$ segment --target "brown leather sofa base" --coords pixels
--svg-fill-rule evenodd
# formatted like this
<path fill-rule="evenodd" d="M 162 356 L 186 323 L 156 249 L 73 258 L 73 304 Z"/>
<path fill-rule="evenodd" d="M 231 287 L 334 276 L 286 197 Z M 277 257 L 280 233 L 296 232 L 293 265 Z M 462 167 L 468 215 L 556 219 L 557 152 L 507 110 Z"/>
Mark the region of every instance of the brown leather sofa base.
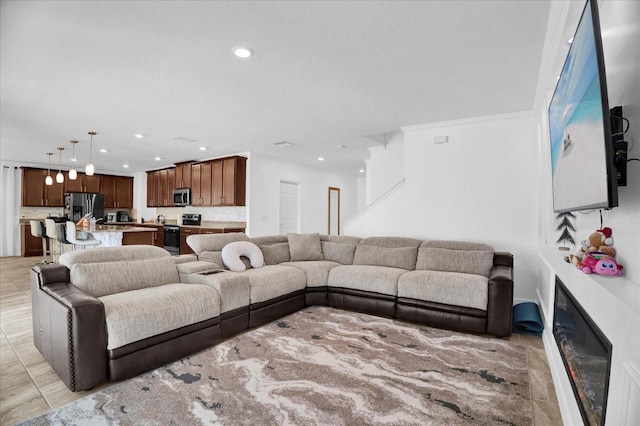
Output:
<path fill-rule="evenodd" d="M 323 286 L 321 287 L 310 287 L 306 288 L 305 304 L 308 306 L 318 305 L 323 306 L 328 306 L 328 286 Z"/>
<path fill-rule="evenodd" d="M 395 318 L 396 301 L 396 297 L 373 292 L 369 292 L 358 290 L 333 287 L 328 287 L 328 306 L 338 308 L 366 313 L 389 318 Z"/>
<path fill-rule="evenodd" d="M 107 380 L 108 372 L 106 350 L 106 331 L 104 306 L 99 300 L 88 295 L 69 283 L 68 269 L 57 265 L 33 266 L 30 276 L 31 283 L 33 330 L 34 345 L 68 388 L 73 391 L 87 390 Z"/>
<path fill-rule="evenodd" d="M 215 345 L 221 340 L 219 318 L 210 320 L 195 324 L 157 336 L 130 344 L 109 352 L 109 381 L 115 381 L 130 378 L 159 367 Z M 111 357 L 119 352 L 146 344 L 155 340 L 165 340 L 158 343 L 141 349 L 129 350 L 128 354 L 115 358 Z"/>
<path fill-rule="evenodd" d="M 399 298 L 396 310 L 396 318 L 398 319 L 444 329 L 481 334 L 485 334 L 487 321 L 486 312 L 481 310 L 427 302 L 413 299 Z"/>
<path fill-rule="evenodd" d="M 221 314 L 220 318 L 221 322 L 221 338 L 223 339 L 237 334 L 245 330 L 249 327 L 249 307 L 245 306 Z"/>
<path fill-rule="evenodd" d="M 305 290 L 299 290 L 289 294 L 262 302 L 250 305 L 249 323 L 249 327 L 256 327 L 267 323 L 304 308 L 305 306 Z"/>

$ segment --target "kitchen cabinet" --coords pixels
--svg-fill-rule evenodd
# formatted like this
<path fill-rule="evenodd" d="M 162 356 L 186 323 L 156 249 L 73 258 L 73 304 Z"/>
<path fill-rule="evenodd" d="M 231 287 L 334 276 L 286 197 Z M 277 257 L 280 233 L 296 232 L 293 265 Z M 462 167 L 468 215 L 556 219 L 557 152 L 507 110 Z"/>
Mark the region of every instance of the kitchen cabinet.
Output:
<path fill-rule="evenodd" d="M 136 223 L 134 226 L 136 227 L 151 228 L 153 235 L 153 245 L 163 248 L 164 244 L 164 230 L 162 225 L 160 225 L 149 223 Z M 128 224 L 124 226 L 129 226 Z"/>
<path fill-rule="evenodd" d="M 200 234 L 199 228 L 184 227 L 180 227 L 180 254 L 190 254 L 195 252 L 187 245 L 186 240 L 189 235 Z"/>
<path fill-rule="evenodd" d="M 133 177 L 102 175 L 102 193 L 104 196 L 105 208 L 133 208 Z"/>
<path fill-rule="evenodd" d="M 46 169 L 42 169 L 22 168 L 22 206 L 49 207 L 63 207 L 64 202 L 63 197 L 63 184 L 55 183 L 55 173 L 52 172 L 53 184 L 49 186 L 44 183 L 48 172 Z"/>
<path fill-rule="evenodd" d="M 175 171 L 174 167 L 169 169 L 165 169 L 147 172 L 147 207 L 173 207 L 173 190 L 175 187 Z"/>
<path fill-rule="evenodd" d="M 192 162 L 185 162 L 176 164 L 175 175 L 175 189 L 187 189 L 191 188 L 192 168 Z"/>
<path fill-rule="evenodd" d="M 147 196 L 147 207 L 157 207 L 157 195 L 155 179 L 157 174 L 154 172 L 147 172 L 147 192 L 146 190 Z"/>
<path fill-rule="evenodd" d="M 21 235 L 21 256 L 25 257 L 36 256 L 43 256 L 42 238 L 36 237 L 31 234 L 31 225 L 28 223 L 24 223 L 20 225 Z M 49 241 L 45 239 L 47 244 L 47 251 L 48 247 Z"/>
<path fill-rule="evenodd" d="M 191 206 L 212 206 L 212 169 L 213 161 L 208 161 L 206 162 L 196 163 L 192 164 L 191 187 Z"/>
<path fill-rule="evenodd" d="M 217 206 L 246 206 L 246 158 L 234 156 L 213 161 L 213 169 L 212 174 L 213 178 L 212 191 L 212 205 Z"/>
<path fill-rule="evenodd" d="M 65 176 L 64 187 L 64 192 L 73 192 L 96 193 L 101 193 L 101 175 L 96 175 L 96 174 L 89 176 L 84 173 L 78 172 L 77 177 L 74 181 L 68 178 L 68 172 Z"/>

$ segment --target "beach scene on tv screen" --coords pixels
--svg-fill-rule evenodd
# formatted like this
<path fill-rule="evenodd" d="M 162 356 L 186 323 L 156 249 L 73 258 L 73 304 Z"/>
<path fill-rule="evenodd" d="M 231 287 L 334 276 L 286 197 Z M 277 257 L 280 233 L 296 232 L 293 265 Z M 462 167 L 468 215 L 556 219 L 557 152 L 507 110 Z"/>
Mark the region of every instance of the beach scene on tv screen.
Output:
<path fill-rule="evenodd" d="M 566 61 L 549 109 L 549 126 L 550 130 L 553 180 L 554 210 L 564 210 L 576 207 L 586 208 L 606 205 L 608 199 L 604 125 L 599 74 L 590 9 L 587 7 Z"/>

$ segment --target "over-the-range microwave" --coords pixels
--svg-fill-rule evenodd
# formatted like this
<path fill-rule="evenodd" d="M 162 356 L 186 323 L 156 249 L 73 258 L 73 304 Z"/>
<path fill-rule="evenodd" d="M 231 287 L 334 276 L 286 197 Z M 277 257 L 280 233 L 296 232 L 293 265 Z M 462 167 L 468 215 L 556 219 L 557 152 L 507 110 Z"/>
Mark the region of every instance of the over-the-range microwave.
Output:
<path fill-rule="evenodd" d="M 175 189 L 173 192 L 173 204 L 176 206 L 191 206 L 191 189 Z"/>

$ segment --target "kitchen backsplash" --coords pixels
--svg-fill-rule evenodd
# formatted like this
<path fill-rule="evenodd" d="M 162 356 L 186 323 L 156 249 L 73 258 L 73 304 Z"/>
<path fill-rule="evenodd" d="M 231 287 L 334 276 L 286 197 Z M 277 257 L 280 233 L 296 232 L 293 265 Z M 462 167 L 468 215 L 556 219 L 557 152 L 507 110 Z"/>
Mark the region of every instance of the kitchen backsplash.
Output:
<path fill-rule="evenodd" d="M 175 221 L 179 223 L 182 214 L 191 213 L 202 215 L 202 221 L 238 222 L 246 222 L 246 207 L 194 207 L 193 206 L 180 208 L 175 207 L 169 208 L 156 208 L 156 215 L 164 215 L 166 220 L 171 222 Z M 156 219 L 149 217 L 151 218 L 144 217 L 145 221 L 148 219 Z"/>
<path fill-rule="evenodd" d="M 54 208 L 48 207 L 20 207 L 20 219 L 41 219 L 45 218 L 50 215 L 55 216 L 60 216 L 60 217 L 64 215 L 64 209 L 61 207 Z"/>
<path fill-rule="evenodd" d="M 156 216 L 144 216 L 145 221 L 153 219 L 156 219 L 157 215 L 164 215 L 166 219 L 171 222 L 178 222 L 183 214 L 188 213 L 195 213 L 202 214 L 202 221 L 239 222 L 246 222 L 246 207 L 185 207 L 181 208 L 175 207 L 170 208 L 156 208 Z M 65 210 L 61 207 L 54 208 L 40 207 L 20 207 L 20 219 L 24 219 L 28 220 L 35 219 L 43 219 L 50 215 L 57 216 L 63 216 Z M 121 210 L 127 211 L 139 222 L 140 218 L 135 216 L 133 210 L 125 209 L 105 209 L 105 214 L 109 212 Z"/>

